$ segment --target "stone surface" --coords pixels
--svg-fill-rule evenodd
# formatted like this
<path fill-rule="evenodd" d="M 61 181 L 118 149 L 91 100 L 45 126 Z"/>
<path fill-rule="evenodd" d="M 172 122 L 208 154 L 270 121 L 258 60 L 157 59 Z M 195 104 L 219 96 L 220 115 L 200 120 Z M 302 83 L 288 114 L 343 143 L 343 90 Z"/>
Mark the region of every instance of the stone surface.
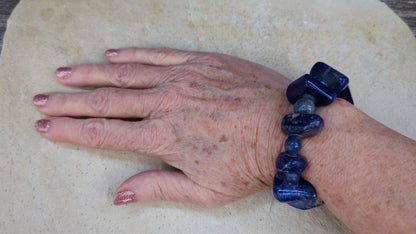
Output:
<path fill-rule="evenodd" d="M 412 120 L 416 113 L 416 65 L 416 40 L 404 23 L 383 4 L 374 0 L 327 0 L 211 1 L 208 5 L 206 1 L 92 0 L 57 1 L 49 0 L 23 1 L 17 7 L 10 19 L 0 63 L 0 94 L 2 101 L 0 108 L 0 196 L 1 200 L 0 227 L 2 233 L 237 233 L 345 233 L 350 232 L 324 206 L 303 212 L 276 201 L 270 189 L 219 209 L 207 210 L 187 204 L 164 202 L 149 202 L 117 207 L 112 205 L 113 192 L 120 183 L 130 176 L 142 170 L 167 167 L 161 162 L 131 153 L 88 149 L 74 145 L 49 142 L 39 137 L 33 128 L 34 122 L 43 116 L 36 112 L 31 102 L 33 96 L 38 93 L 52 91 L 77 91 L 60 85 L 55 79 L 54 70 L 58 67 L 76 63 L 105 62 L 104 49 L 131 46 L 167 46 L 184 49 L 211 51 L 231 54 L 263 64 L 279 71 L 293 80 L 307 73 L 316 60 L 327 62 L 350 78 L 350 84 L 356 106 L 386 125 L 412 138 L 416 139 L 416 123 Z"/>
<path fill-rule="evenodd" d="M 288 135 L 294 135 L 303 138 L 308 137 L 312 137 L 316 135 L 324 125 L 324 120 L 319 115 L 313 114 L 307 114 L 291 113 L 293 114 L 288 114 L 283 117 L 281 124 L 281 128 L 284 133 Z"/>
<path fill-rule="evenodd" d="M 295 154 L 299 152 L 301 148 L 301 143 L 300 139 L 296 136 L 289 136 L 285 141 L 284 145 L 285 147 L 285 151 L 290 154 Z"/>
<path fill-rule="evenodd" d="M 277 173 L 274 178 L 273 185 L 273 193 L 276 199 L 282 202 L 301 210 L 306 210 L 320 206 L 323 204 L 322 200 L 318 197 L 314 188 L 310 183 L 302 178 L 301 177 L 297 185 L 291 185 L 287 184 L 287 178 L 282 178 L 288 175 L 284 173 Z"/>
<path fill-rule="evenodd" d="M 304 96 L 295 103 L 293 109 L 294 109 L 294 113 L 307 114 L 314 114 L 316 109 L 314 101 L 315 101 L 315 98 L 313 96 L 306 94 Z"/>
<path fill-rule="evenodd" d="M 291 155 L 285 152 L 283 152 L 279 154 L 275 163 L 276 168 L 279 172 L 288 173 L 300 173 L 304 171 L 306 167 L 306 160 L 304 157 L 297 155 Z"/>

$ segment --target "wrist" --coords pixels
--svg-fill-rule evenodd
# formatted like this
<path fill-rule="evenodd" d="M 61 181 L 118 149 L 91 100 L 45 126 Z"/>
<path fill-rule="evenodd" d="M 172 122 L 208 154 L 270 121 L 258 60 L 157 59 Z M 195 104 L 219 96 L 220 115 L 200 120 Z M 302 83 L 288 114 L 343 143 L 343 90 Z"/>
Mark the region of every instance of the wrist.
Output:
<path fill-rule="evenodd" d="M 352 139 L 357 139 L 358 136 L 353 136 L 361 130 L 358 129 L 363 117 L 361 112 L 354 106 L 345 100 L 337 98 L 330 106 L 316 108 L 316 113 L 324 119 L 325 125 L 319 134 L 314 137 L 304 139 L 302 143 L 302 148 L 300 154 L 306 158 L 308 162 L 308 166 L 303 173 L 304 178 L 312 183 L 315 187 L 319 196 L 323 195 L 322 199 L 326 202 L 325 188 L 329 186 L 328 179 L 335 182 L 341 166 L 343 166 L 341 161 L 347 161 L 352 158 L 347 152 L 348 147 L 352 145 Z"/>
<path fill-rule="evenodd" d="M 336 216 L 354 231 L 375 231 L 382 232 L 388 230 L 408 230 L 416 228 L 412 223 L 416 216 L 413 208 L 416 200 L 414 193 L 409 193 L 409 184 L 415 184 L 413 179 L 416 175 L 416 162 L 414 158 L 416 146 L 413 141 L 389 129 L 368 116 L 343 99 L 335 99 L 331 105 L 317 108 L 315 113 L 324 119 L 325 125 L 315 137 L 302 138 L 302 146 L 299 154 L 307 160 L 307 166 L 301 176 L 315 187 L 316 193 Z M 296 197 L 297 188 L 291 190 L 278 184 L 284 182 L 285 177 L 279 177 L 275 176 L 277 183 L 273 187 L 274 196 L 280 201 L 280 194 L 292 194 Z M 281 173 L 290 173 L 284 167 L 276 165 Z M 295 102 L 297 97 L 290 101 Z M 299 134 L 294 130 L 294 135 Z"/>
<path fill-rule="evenodd" d="M 414 206 L 405 185 L 402 180 L 410 181 L 415 174 L 415 165 L 414 157 L 415 147 L 411 140 L 387 128 L 344 100 L 338 99 L 328 107 L 317 108 L 317 113 L 325 119 L 325 126 L 319 134 L 312 138 L 305 139 L 300 154 L 307 158 L 308 166 L 301 176 L 313 184 L 319 197 L 324 201 L 327 206 L 337 217 L 354 231 L 375 230 L 382 232 L 389 230 L 407 230 L 414 214 L 409 207 Z"/>

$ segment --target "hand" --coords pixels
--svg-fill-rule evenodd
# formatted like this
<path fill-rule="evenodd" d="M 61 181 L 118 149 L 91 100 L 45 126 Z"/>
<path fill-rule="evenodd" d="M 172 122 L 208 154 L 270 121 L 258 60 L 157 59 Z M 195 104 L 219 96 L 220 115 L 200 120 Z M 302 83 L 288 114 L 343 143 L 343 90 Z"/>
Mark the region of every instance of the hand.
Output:
<path fill-rule="evenodd" d="M 38 111 L 51 117 L 36 122 L 35 126 L 41 136 L 52 141 L 73 143 L 89 147 L 132 151 L 162 160 L 180 171 L 150 170 L 133 176 L 120 185 L 116 191 L 114 204 L 123 204 L 136 201 L 155 200 L 164 200 L 188 202 L 211 208 L 218 207 L 270 187 L 276 170 L 274 164 L 277 154 L 281 151 L 285 136 L 281 133 L 280 124 L 283 115 L 291 112 L 285 97 L 285 90 L 290 81 L 278 73 L 260 65 L 226 55 L 175 50 L 167 48 L 147 49 L 137 48 L 106 51 L 106 55 L 111 64 L 86 64 L 58 69 L 56 74 L 60 82 L 69 86 L 90 86 L 101 87 L 92 91 L 75 93 L 48 93 L 35 96 L 34 103 Z M 84 119 L 70 117 L 90 117 Z"/>

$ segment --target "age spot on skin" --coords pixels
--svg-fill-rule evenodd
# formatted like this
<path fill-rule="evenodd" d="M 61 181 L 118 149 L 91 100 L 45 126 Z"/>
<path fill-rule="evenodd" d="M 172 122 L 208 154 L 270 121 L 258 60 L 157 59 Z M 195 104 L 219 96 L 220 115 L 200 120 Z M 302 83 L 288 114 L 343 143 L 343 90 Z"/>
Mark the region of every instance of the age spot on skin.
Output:
<path fill-rule="evenodd" d="M 207 147 L 203 147 L 202 150 L 203 151 L 207 153 L 209 154 L 207 155 L 211 155 L 212 154 L 212 150 L 211 149 Z"/>
<path fill-rule="evenodd" d="M 192 88 L 199 88 L 203 86 L 201 85 L 197 82 L 194 81 L 192 82 L 188 85 Z"/>
<path fill-rule="evenodd" d="M 197 165 L 199 165 L 199 161 L 197 160 L 196 160 L 193 162 Z"/>
<path fill-rule="evenodd" d="M 215 113 L 210 113 L 209 116 L 209 118 L 215 121 L 217 120 L 217 117 Z"/>
<path fill-rule="evenodd" d="M 380 208 L 378 205 L 375 205 L 374 204 L 373 209 L 376 213 L 380 212 L 381 209 Z"/>
<path fill-rule="evenodd" d="M 225 135 L 222 135 L 219 141 L 220 142 L 227 142 L 228 140 Z"/>

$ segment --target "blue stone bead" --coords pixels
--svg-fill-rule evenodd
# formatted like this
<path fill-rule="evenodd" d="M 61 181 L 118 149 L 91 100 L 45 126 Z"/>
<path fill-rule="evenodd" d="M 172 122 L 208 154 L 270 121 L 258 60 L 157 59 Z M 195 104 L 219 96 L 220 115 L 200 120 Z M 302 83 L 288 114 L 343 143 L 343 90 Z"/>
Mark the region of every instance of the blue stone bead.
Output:
<path fill-rule="evenodd" d="M 319 115 L 311 114 L 301 114 L 296 113 L 292 114 L 285 115 L 282 121 L 281 126 L 283 132 L 289 135 L 295 135 L 301 137 L 311 137 L 316 135 L 324 125 L 324 121 Z"/>
<path fill-rule="evenodd" d="M 288 173 L 300 173 L 304 171 L 306 167 L 306 159 L 300 156 L 293 157 L 287 153 L 283 152 L 278 155 L 276 162 L 276 168 L 279 172 Z"/>
<path fill-rule="evenodd" d="M 286 140 L 284 144 L 285 148 L 285 151 L 290 154 L 295 154 L 299 152 L 301 148 L 301 143 L 300 139 L 296 136 L 289 136 Z"/>
<path fill-rule="evenodd" d="M 301 178 L 297 186 L 290 186 L 283 183 L 279 181 L 273 185 L 273 191 L 275 198 L 281 202 L 285 202 L 294 207 L 301 209 L 309 209 L 321 205 L 322 201 L 318 198 L 315 190 L 311 184 L 307 181 Z M 275 179 L 276 181 L 276 176 Z"/>
<path fill-rule="evenodd" d="M 284 173 L 280 172 L 278 172 L 275 176 L 273 182 L 273 188 L 276 187 L 280 186 L 284 181 L 284 177 L 285 177 Z"/>
<path fill-rule="evenodd" d="M 315 105 L 314 101 L 310 95 L 305 94 L 305 95 L 294 104 L 294 112 L 296 113 L 307 114 L 311 114 L 315 113 Z"/>
<path fill-rule="evenodd" d="M 296 173 L 285 173 L 284 176 L 284 183 L 289 186 L 297 186 L 299 182 L 300 178 L 300 175 Z"/>
<path fill-rule="evenodd" d="M 349 81 L 347 77 L 343 74 L 326 64 L 322 62 L 317 62 L 312 68 L 310 72 L 310 75 L 315 78 L 321 81 L 326 81 L 326 86 L 330 88 L 332 90 L 337 94 L 337 97 L 342 98 L 348 101 L 352 104 L 354 104 L 353 101 L 348 85 Z"/>
<path fill-rule="evenodd" d="M 332 90 L 338 94 L 346 88 L 349 82 L 348 78 L 344 75 L 330 66 L 322 62 L 317 62 L 312 68 L 310 72 L 311 76 L 320 80 L 326 80 L 327 86 L 328 87 Z"/>
<path fill-rule="evenodd" d="M 328 81 L 324 78 L 320 76 L 313 76 L 314 78 L 321 82 L 321 83 L 327 87 L 329 87 Z"/>
<path fill-rule="evenodd" d="M 298 100 L 305 94 L 309 94 L 313 96 L 316 100 L 316 106 L 325 106 L 331 104 L 335 99 L 337 95 L 334 91 L 330 89 L 322 83 L 317 79 L 307 74 L 294 81 L 287 87 L 286 95 L 290 103 L 294 104 Z"/>

